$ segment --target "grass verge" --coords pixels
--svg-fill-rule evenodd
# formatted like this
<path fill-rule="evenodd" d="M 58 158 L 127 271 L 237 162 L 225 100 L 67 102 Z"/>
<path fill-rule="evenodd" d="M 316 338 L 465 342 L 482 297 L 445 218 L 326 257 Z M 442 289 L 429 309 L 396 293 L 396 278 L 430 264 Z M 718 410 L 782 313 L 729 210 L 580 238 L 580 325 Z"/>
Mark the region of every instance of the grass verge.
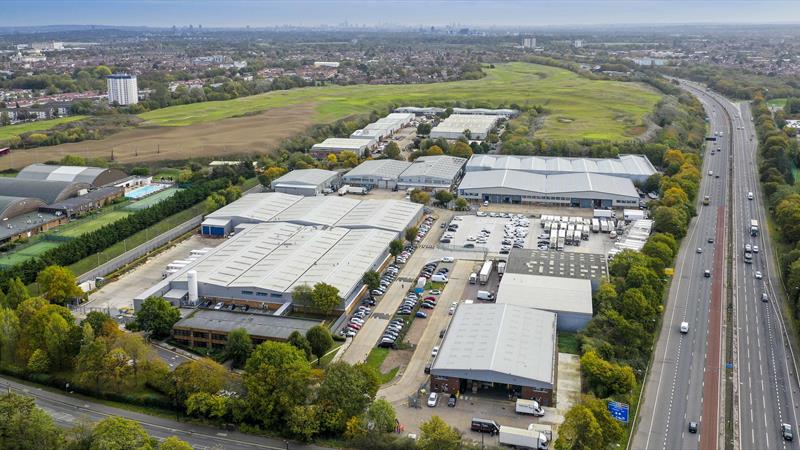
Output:
<path fill-rule="evenodd" d="M 580 355 L 578 338 L 577 333 L 562 331 L 557 332 L 558 340 L 558 351 L 561 353 L 566 353 L 571 354 Z"/>
<path fill-rule="evenodd" d="M 396 367 L 385 373 L 381 372 L 380 368 L 388 355 L 390 350 L 386 348 L 375 347 L 371 350 L 366 360 L 366 365 L 375 369 L 380 375 L 380 380 L 381 384 L 385 384 L 395 378 L 400 367 Z"/>

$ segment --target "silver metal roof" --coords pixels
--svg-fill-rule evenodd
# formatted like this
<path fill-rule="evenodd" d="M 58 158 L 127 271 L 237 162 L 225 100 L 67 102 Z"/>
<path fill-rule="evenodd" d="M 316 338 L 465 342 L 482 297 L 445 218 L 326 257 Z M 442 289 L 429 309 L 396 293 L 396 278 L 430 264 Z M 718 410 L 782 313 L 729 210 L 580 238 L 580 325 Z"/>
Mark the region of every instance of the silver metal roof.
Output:
<path fill-rule="evenodd" d="M 336 138 L 328 138 L 322 142 L 312 146 L 312 150 L 349 150 L 357 152 L 366 148 L 367 144 L 364 139 Z"/>
<path fill-rule="evenodd" d="M 244 195 L 239 199 L 207 215 L 206 218 L 224 219 L 235 217 L 261 222 L 269 221 L 290 206 L 304 198 L 303 196 L 280 193 L 255 193 Z"/>
<path fill-rule="evenodd" d="M 423 156 L 416 159 L 398 178 L 402 180 L 413 177 L 417 177 L 438 178 L 448 180 L 454 180 L 467 161 L 465 158 L 461 158 L 444 155 L 434 155 L 430 156 Z"/>
<path fill-rule="evenodd" d="M 276 179 L 272 183 L 272 185 L 294 185 L 317 186 L 321 185 L 338 176 L 338 172 L 313 168 L 311 169 L 305 169 L 293 170 Z"/>
<path fill-rule="evenodd" d="M 4 178 L 0 177 L 0 196 L 19 197 L 27 197 L 38 198 L 48 204 L 57 202 L 78 194 L 83 189 L 87 189 L 91 186 L 90 183 L 62 181 L 54 181 L 11 178 Z"/>
<path fill-rule="evenodd" d="M 655 168 L 645 155 L 621 155 L 615 159 L 550 157 L 536 156 L 492 155 L 479 154 L 472 156 L 466 165 L 466 172 L 493 170 L 513 170 L 545 174 L 574 173 L 588 172 L 609 175 L 640 178 L 646 178 L 657 172 Z"/>
<path fill-rule="evenodd" d="M 475 304 L 459 304 L 448 329 L 444 341 L 431 369 L 431 374 L 517 385 L 552 388 L 555 381 L 554 368 L 556 337 L 556 314 L 541 310 L 506 304 Z"/>
<path fill-rule="evenodd" d="M 348 172 L 344 177 L 345 181 L 349 177 L 369 177 L 381 179 L 387 179 L 396 180 L 404 170 L 411 166 L 410 162 L 390 159 L 382 159 L 380 160 L 368 160 L 363 162 Z"/>
<path fill-rule="evenodd" d="M 22 214 L 38 210 L 38 208 L 46 205 L 43 201 L 39 199 L 28 197 L 0 196 L 0 220 L 13 218 Z"/>
<path fill-rule="evenodd" d="M 271 221 L 288 222 L 299 224 L 312 225 L 320 225 L 333 226 L 347 214 L 347 213 L 358 205 L 360 201 L 349 197 L 335 196 L 316 196 L 314 197 L 305 197 L 293 204 L 288 208 L 271 219 Z"/>
<path fill-rule="evenodd" d="M 474 133 L 486 134 L 492 129 L 499 119 L 499 116 L 492 115 L 470 114 L 452 114 L 431 130 L 431 135 L 434 136 L 438 133 L 463 133 L 466 129 Z"/>
<path fill-rule="evenodd" d="M 563 312 L 592 314 L 592 294 L 591 281 L 587 279 L 568 278 L 512 273 L 506 273 L 501 280 L 497 293 L 497 303 L 521 306 L 546 310 L 558 313 Z"/>
<path fill-rule="evenodd" d="M 467 172 L 459 186 L 458 190 L 463 190 L 503 188 L 531 193 L 550 194 L 600 193 L 638 199 L 638 192 L 630 179 L 621 177 L 603 175 L 592 173 L 573 173 L 549 175 L 511 170 L 486 170 L 488 171 Z"/>
<path fill-rule="evenodd" d="M 117 169 L 102 168 L 96 167 L 73 166 L 38 164 L 32 164 L 22 169 L 18 174 L 16 178 L 21 179 L 88 183 L 97 186 L 104 185 L 126 177 L 125 173 Z"/>
<path fill-rule="evenodd" d="M 396 232 L 400 232 L 417 220 L 422 212 L 423 206 L 412 202 L 393 200 L 363 200 L 336 223 L 336 226 L 348 228 L 374 228 Z"/>
<path fill-rule="evenodd" d="M 264 314 L 198 309 L 187 317 L 182 319 L 176 323 L 174 327 L 183 328 L 217 331 L 228 333 L 238 328 L 244 328 L 250 335 L 267 338 L 286 340 L 292 332 L 297 331 L 304 335 L 312 327 L 319 324 L 319 321 Z"/>

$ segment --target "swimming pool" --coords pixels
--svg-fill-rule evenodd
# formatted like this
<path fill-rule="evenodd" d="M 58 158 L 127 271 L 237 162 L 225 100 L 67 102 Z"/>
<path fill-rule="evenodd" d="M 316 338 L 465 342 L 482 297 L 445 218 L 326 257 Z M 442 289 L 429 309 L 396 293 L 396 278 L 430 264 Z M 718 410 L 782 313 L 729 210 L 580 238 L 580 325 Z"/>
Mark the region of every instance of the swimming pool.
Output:
<path fill-rule="evenodd" d="M 166 184 L 162 184 L 154 183 L 137 188 L 126 193 L 125 196 L 126 198 L 135 199 L 139 199 L 160 191 L 165 189 L 171 185 Z"/>

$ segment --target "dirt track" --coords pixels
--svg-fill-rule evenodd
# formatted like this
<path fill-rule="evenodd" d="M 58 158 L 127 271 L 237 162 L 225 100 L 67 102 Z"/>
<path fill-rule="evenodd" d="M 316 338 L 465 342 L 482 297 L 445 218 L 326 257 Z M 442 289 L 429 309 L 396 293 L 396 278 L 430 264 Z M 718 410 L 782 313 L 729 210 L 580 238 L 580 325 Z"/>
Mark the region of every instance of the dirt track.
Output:
<path fill-rule="evenodd" d="M 284 108 L 274 108 L 257 115 L 181 127 L 151 127 L 145 126 L 120 132 L 102 140 L 94 140 L 26 150 L 14 150 L 10 156 L 0 158 L 0 170 L 10 168 L 20 168 L 33 163 L 60 159 L 68 154 L 91 158 L 111 158 L 113 148 L 114 160 L 124 164 L 142 163 L 163 160 L 183 160 L 195 157 L 221 157 L 227 154 L 247 153 L 256 151 L 265 152 L 274 148 L 281 140 L 301 132 L 313 124 L 313 104 Z"/>

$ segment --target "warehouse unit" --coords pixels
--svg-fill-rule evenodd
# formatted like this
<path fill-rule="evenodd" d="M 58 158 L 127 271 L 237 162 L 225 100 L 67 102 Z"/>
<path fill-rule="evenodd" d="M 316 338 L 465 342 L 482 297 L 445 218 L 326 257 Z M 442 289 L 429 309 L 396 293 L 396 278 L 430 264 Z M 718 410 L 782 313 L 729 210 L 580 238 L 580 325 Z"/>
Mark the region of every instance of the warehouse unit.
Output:
<path fill-rule="evenodd" d="M 490 155 L 481 154 L 472 156 L 466 165 L 466 172 L 498 170 L 510 170 L 549 175 L 575 173 L 593 173 L 627 178 L 638 183 L 643 183 L 652 175 L 658 172 L 646 156 L 642 155 L 621 155 L 616 158 L 577 158 L 536 156 Z"/>
<path fill-rule="evenodd" d="M 491 389 L 506 395 L 538 400 L 542 405 L 555 405 L 557 355 L 556 332 L 556 313 L 508 304 L 461 304 L 457 307 L 440 349 L 431 367 L 431 390 L 435 392 L 452 393 L 474 393 L 481 389 Z"/>
<path fill-rule="evenodd" d="M 343 176 L 343 183 L 355 186 L 360 186 L 372 188 L 391 189 L 395 189 L 397 185 L 397 181 L 399 177 L 407 168 L 411 166 L 409 162 L 390 159 L 382 159 L 380 160 L 367 160 L 351 170 Z"/>
<path fill-rule="evenodd" d="M 458 188 L 458 195 L 470 200 L 517 204 L 526 203 L 573 207 L 592 208 L 625 207 L 638 206 L 639 202 L 638 192 L 630 179 L 591 173 L 577 173 L 554 175 L 546 175 L 514 170 L 489 170 L 467 172 Z"/>
<path fill-rule="evenodd" d="M 107 185 L 128 177 L 125 173 L 119 169 L 92 167 L 39 164 L 33 164 L 24 168 L 17 174 L 16 179 L 70 182 L 86 183 L 94 187 L 98 187 Z"/>
<path fill-rule="evenodd" d="M 342 300 L 337 309 L 343 309 L 353 303 L 363 289 L 362 277 L 365 271 L 377 269 L 387 260 L 389 243 L 397 237 L 397 233 L 376 229 L 350 229 L 338 227 L 308 226 L 278 222 L 240 225 L 234 236 L 169 277 L 136 297 L 133 304 L 138 308 L 148 296 L 162 296 L 181 301 L 188 301 L 188 292 L 195 288 L 199 300 L 226 301 L 262 309 L 276 310 L 292 301 L 292 291 L 299 285 L 313 286 L 320 281 L 336 287 Z"/>
<path fill-rule="evenodd" d="M 452 108 L 453 114 L 460 114 L 496 116 L 508 118 L 516 116 L 519 111 L 512 109 L 505 109 L 469 108 Z M 397 108 L 393 111 L 397 112 L 410 113 L 420 116 L 431 116 L 444 113 L 446 110 L 445 108 L 429 107 L 419 107 L 407 106 Z"/>
<path fill-rule="evenodd" d="M 319 195 L 326 191 L 336 190 L 340 183 L 340 175 L 338 172 L 319 169 L 302 169 L 291 171 L 271 182 L 270 186 L 273 191 L 289 194 L 308 196 L 314 196 Z"/>
<path fill-rule="evenodd" d="M 435 155 L 431 156 L 423 156 L 418 158 L 398 177 L 397 186 L 401 189 L 415 188 L 432 191 L 445 189 L 446 190 L 452 189 L 462 175 L 464 166 L 467 160 L 463 158 L 441 155 Z"/>
<path fill-rule="evenodd" d="M 581 279 L 513 273 L 506 273 L 501 280 L 497 294 L 497 303 L 521 306 L 549 311 L 557 314 L 557 330 L 576 332 L 584 329 L 591 319 L 593 314 L 591 281 L 587 279 Z"/>
<path fill-rule="evenodd" d="M 452 114 L 441 122 L 431 130 L 430 137 L 432 139 L 440 138 L 449 139 L 458 139 L 462 137 L 466 137 L 473 140 L 484 140 L 500 119 L 500 116 L 491 116 L 476 114 Z"/>
<path fill-rule="evenodd" d="M 316 158 L 325 158 L 329 154 L 337 154 L 343 151 L 349 151 L 354 153 L 359 157 L 363 157 L 366 150 L 369 146 L 366 141 L 361 139 L 339 138 L 327 138 L 323 142 L 313 145 L 309 152 Z"/>
<path fill-rule="evenodd" d="M 603 281 L 608 279 L 608 269 L 606 255 L 596 253 L 558 252 L 535 249 L 512 249 L 508 256 L 506 273 L 525 274 L 573 279 L 586 279 L 590 280 L 593 292 L 597 290 Z"/>

